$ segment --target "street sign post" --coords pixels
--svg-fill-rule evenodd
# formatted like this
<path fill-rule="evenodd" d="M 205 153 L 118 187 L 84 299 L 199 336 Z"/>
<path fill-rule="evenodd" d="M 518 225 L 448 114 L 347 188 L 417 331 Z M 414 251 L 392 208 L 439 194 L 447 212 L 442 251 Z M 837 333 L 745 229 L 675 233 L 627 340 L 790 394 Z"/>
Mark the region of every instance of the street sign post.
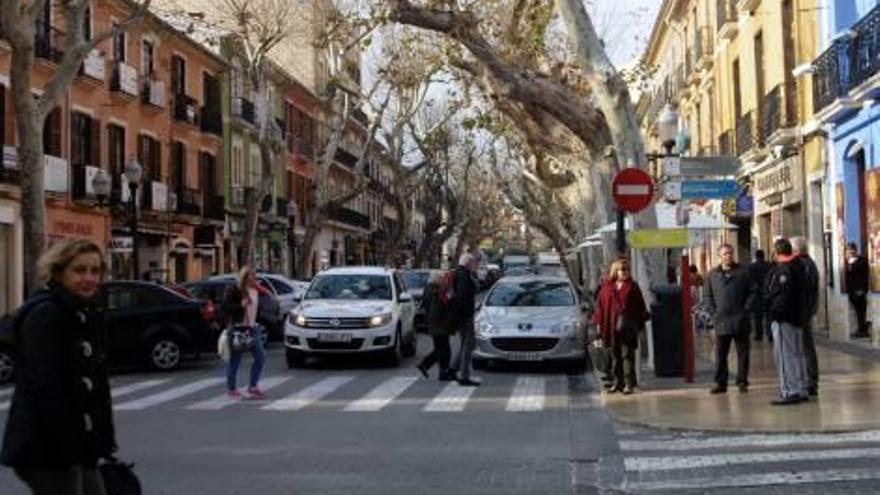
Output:
<path fill-rule="evenodd" d="M 739 189 L 738 183 L 734 180 L 692 180 L 690 181 L 681 181 L 681 199 L 701 200 L 706 199 L 724 199 L 737 196 Z"/>
<path fill-rule="evenodd" d="M 709 176 L 732 176 L 737 174 L 739 167 L 739 160 L 733 157 L 670 157 L 663 160 L 663 173 L 668 176 L 704 177 Z"/>

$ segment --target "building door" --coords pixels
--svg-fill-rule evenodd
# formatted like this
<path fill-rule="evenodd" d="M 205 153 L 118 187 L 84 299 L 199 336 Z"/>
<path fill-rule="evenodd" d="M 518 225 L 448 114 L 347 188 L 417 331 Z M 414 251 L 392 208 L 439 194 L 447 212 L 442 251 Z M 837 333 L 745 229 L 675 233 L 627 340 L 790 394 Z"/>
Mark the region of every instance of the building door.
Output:
<path fill-rule="evenodd" d="M 186 254 L 176 253 L 174 255 L 174 278 L 176 283 L 181 283 L 187 281 L 187 273 L 188 257 Z"/>

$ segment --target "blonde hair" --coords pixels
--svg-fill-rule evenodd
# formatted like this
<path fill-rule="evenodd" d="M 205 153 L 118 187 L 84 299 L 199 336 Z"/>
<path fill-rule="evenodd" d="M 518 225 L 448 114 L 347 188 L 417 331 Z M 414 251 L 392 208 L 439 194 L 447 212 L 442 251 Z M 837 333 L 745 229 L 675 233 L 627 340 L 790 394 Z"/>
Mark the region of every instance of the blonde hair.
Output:
<path fill-rule="evenodd" d="M 107 267 L 103 249 L 95 242 L 88 239 L 64 239 L 55 243 L 45 252 L 40 257 L 37 264 L 39 278 L 44 284 L 59 283 L 61 275 L 65 268 L 79 255 L 93 253 L 98 255 L 100 260 L 102 276 L 106 273 Z"/>
<path fill-rule="evenodd" d="M 613 262 L 609 270 L 609 279 L 616 281 L 619 275 L 619 272 L 624 265 L 628 266 L 629 264 L 628 260 L 624 259 L 620 259 Z"/>
<path fill-rule="evenodd" d="M 250 266 L 246 265 L 239 270 L 238 276 L 238 285 L 239 289 L 245 297 L 248 293 L 248 288 L 246 285 L 248 278 L 254 274 L 253 270 Z"/>

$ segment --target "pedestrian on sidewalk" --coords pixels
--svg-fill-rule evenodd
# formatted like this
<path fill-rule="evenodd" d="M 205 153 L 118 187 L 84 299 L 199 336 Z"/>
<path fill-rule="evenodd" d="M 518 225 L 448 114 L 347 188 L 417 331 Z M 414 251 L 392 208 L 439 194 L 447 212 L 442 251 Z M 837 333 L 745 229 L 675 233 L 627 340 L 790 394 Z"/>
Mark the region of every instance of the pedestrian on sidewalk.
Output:
<path fill-rule="evenodd" d="M 748 315 L 752 309 L 756 290 L 755 284 L 746 268 L 735 262 L 733 246 L 724 243 L 718 250 L 720 261 L 719 265 L 711 270 L 707 278 L 705 289 L 705 296 L 710 311 L 714 318 L 714 328 L 716 336 L 715 349 L 716 370 L 715 375 L 715 387 L 710 390 L 712 394 L 726 393 L 728 384 L 728 357 L 732 341 L 735 345 L 737 357 L 737 371 L 736 382 L 742 394 L 748 391 L 749 358 L 750 348 Z"/>
<path fill-rule="evenodd" d="M 416 366 L 425 378 L 429 378 L 429 370 L 435 363 L 439 365 L 439 381 L 451 381 L 455 375 L 449 371 L 451 354 L 450 343 L 450 337 L 453 332 L 448 320 L 448 301 L 444 302 L 446 295 L 441 293 L 447 290 L 445 282 L 447 272 L 437 271 L 431 273 L 429 280 L 424 290 L 422 301 L 428 332 L 431 336 L 433 341 L 433 350 Z"/>
<path fill-rule="evenodd" d="M 790 405 L 808 401 L 808 386 L 803 341 L 804 329 L 807 322 L 807 301 L 803 272 L 800 261 L 794 256 L 792 246 L 788 239 L 777 239 L 774 244 L 776 263 L 769 275 L 766 290 L 766 303 L 774 339 L 774 353 L 780 384 L 780 398 L 771 402 L 774 405 Z"/>
<path fill-rule="evenodd" d="M 846 254 L 846 260 L 845 279 L 847 292 L 849 301 L 856 313 L 857 321 L 857 331 L 850 336 L 853 338 L 869 338 L 868 325 L 866 318 L 867 304 L 867 294 L 869 286 L 869 266 L 865 257 L 859 255 L 856 244 L 851 242 L 847 245 Z"/>
<path fill-rule="evenodd" d="M 615 387 L 615 377 L 613 369 L 612 348 L 611 340 L 602 339 L 601 325 L 593 341 L 597 343 L 594 346 L 596 357 L 602 373 L 602 379 L 605 390 Z M 593 295 L 593 311 L 590 317 L 593 324 L 599 326 L 597 316 L 599 309 L 599 297 L 606 282 L 611 279 L 610 268 L 606 264 L 600 271 L 598 284 L 595 289 Z"/>
<path fill-rule="evenodd" d="M 749 274 L 755 287 L 756 291 L 753 301 L 752 311 L 750 312 L 755 341 L 762 341 L 765 335 L 772 343 L 772 336 L 769 327 L 769 321 L 766 316 L 764 306 L 764 289 L 766 282 L 767 275 L 770 270 L 772 265 L 765 260 L 765 252 L 759 248 L 754 255 L 755 260 L 748 267 Z"/>
<path fill-rule="evenodd" d="M 95 299 L 101 281 L 106 272 L 105 258 L 101 248 L 91 240 L 67 239 L 55 243 L 38 261 L 40 276 L 46 287 L 37 291 L 16 313 L 13 324 L 20 359 L 15 374 L 15 385 L 2 448 L 2 463 L 13 468 L 16 474 L 29 488 L 34 495 L 106 495 L 105 486 L 97 468 L 98 459 L 111 457 L 117 448 L 104 346 L 104 319 Z"/>
<path fill-rule="evenodd" d="M 265 399 L 266 395 L 259 387 L 259 380 L 265 364 L 266 357 L 262 334 L 265 330 L 256 320 L 258 314 L 261 294 L 268 294 L 267 290 L 259 285 L 252 269 L 245 265 L 239 272 L 238 284 L 228 288 L 224 295 L 223 310 L 226 316 L 227 334 L 230 339 L 230 357 L 226 367 L 227 394 L 230 399 L 240 399 L 244 396 L 237 390 L 237 376 L 244 352 L 250 352 L 253 357 L 249 380 L 248 394 L 251 399 Z M 234 346 L 232 340 L 236 342 Z"/>
<path fill-rule="evenodd" d="M 477 264 L 476 257 L 469 253 L 464 253 L 459 260 L 459 264 L 454 273 L 453 288 L 453 297 L 451 303 L 453 329 L 457 329 L 460 333 L 460 347 L 450 368 L 452 374 L 457 374 L 457 382 L 463 386 L 479 386 L 480 382 L 471 378 L 472 354 L 476 346 L 474 320 L 476 297 L 478 285 L 477 276 Z"/>
<path fill-rule="evenodd" d="M 813 259 L 809 256 L 806 239 L 801 236 L 792 238 L 793 253 L 800 263 L 804 284 L 806 303 L 806 320 L 804 328 L 803 340 L 806 372 L 809 396 L 817 396 L 819 376 L 818 362 L 812 328 L 812 320 L 818 310 L 819 302 L 819 275 L 818 268 Z"/>
<path fill-rule="evenodd" d="M 607 390 L 610 393 L 622 392 L 626 395 L 632 394 L 637 384 L 635 364 L 639 333 L 643 331 L 649 315 L 642 293 L 638 285 L 631 277 L 629 263 L 625 258 L 614 262 L 611 267 L 609 277 L 604 281 L 599 293 L 593 320 L 599 327 L 599 335 L 606 347 L 611 349 L 615 384 Z"/>

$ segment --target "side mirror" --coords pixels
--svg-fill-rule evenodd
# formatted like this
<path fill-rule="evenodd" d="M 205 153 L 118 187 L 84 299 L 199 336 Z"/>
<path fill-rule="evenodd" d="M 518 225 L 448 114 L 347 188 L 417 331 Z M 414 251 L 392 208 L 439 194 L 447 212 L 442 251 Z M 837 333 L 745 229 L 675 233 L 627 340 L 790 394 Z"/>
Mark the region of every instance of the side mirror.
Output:
<path fill-rule="evenodd" d="M 302 302 L 304 294 L 295 294 L 292 298 L 293 301 L 298 304 Z"/>
<path fill-rule="evenodd" d="M 411 294 L 407 292 L 404 292 L 399 295 L 398 301 L 399 299 L 399 302 L 412 302 L 413 299 Z"/>

